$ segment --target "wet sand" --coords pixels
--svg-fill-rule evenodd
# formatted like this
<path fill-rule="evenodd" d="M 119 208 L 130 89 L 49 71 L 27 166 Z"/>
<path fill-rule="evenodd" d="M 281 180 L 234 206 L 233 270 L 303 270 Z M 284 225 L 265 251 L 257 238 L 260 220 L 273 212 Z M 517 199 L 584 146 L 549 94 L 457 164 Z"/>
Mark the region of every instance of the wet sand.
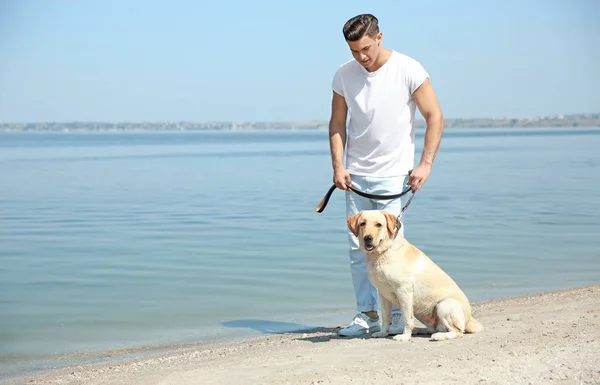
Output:
<path fill-rule="evenodd" d="M 600 384 L 600 284 L 584 287 L 501 299 L 473 304 L 474 314 L 484 325 L 484 332 L 445 342 L 432 342 L 425 336 L 414 337 L 410 342 L 398 342 L 391 339 L 359 338 L 344 338 L 336 336 L 337 325 L 307 332 L 265 336 L 241 341 L 215 344 L 201 344 L 99 364 L 71 366 L 7 382 L 11 384 L 171 384 L 175 385 L 198 384 L 499 384 Z"/>

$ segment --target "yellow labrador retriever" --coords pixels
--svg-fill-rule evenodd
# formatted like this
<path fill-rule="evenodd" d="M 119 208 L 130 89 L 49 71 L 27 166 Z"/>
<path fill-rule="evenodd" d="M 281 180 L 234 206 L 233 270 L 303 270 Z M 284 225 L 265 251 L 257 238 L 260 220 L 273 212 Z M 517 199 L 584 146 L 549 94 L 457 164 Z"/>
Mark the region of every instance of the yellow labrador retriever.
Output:
<path fill-rule="evenodd" d="M 382 313 L 382 323 L 381 330 L 372 334 L 372 337 L 387 337 L 389 329 L 392 303 L 401 309 L 404 325 L 403 333 L 392 337 L 395 341 L 408 341 L 413 334 L 431 334 L 431 340 L 438 341 L 461 337 L 465 333 L 474 333 L 483 330 L 483 326 L 472 316 L 470 303 L 466 296 L 449 275 L 445 272 L 420 250 L 405 239 L 399 232 L 399 223 L 396 216 L 385 211 L 375 210 L 365 210 L 347 218 L 347 226 L 359 240 L 360 249 L 366 254 L 367 271 L 369 278 L 378 291 Z M 427 328 L 414 328 L 414 316 Z"/>

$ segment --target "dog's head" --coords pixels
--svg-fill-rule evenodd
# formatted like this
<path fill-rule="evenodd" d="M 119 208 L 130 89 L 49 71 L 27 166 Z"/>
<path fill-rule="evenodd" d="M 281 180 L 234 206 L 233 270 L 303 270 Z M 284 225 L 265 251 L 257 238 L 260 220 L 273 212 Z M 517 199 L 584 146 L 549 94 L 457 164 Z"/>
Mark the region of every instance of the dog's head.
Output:
<path fill-rule="evenodd" d="M 388 212 L 381 210 L 364 210 L 347 218 L 347 225 L 351 232 L 358 238 L 360 247 L 364 252 L 369 253 L 380 251 L 386 246 L 388 242 L 394 234 L 396 227 L 400 225 L 396 216 Z"/>

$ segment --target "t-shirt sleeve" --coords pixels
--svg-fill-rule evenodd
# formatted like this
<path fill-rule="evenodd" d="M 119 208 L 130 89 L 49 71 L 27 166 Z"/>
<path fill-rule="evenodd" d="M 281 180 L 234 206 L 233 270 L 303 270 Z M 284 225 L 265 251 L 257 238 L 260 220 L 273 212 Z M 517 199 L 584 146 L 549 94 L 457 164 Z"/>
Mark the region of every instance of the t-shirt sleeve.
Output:
<path fill-rule="evenodd" d="M 341 69 L 338 69 L 335 74 L 332 81 L 332 89 L 337 93 L 342 96 L 344 96 L 342 82 L 341 73 Z"/>
<path fill-rule="evenodd" d="M 428 73 L 418 60 L 411 59 L 408 66 L 407 71 L 407 85 L 410 91 L 411 95 L 415 92 L 414 91 L 429 77 Z"/>

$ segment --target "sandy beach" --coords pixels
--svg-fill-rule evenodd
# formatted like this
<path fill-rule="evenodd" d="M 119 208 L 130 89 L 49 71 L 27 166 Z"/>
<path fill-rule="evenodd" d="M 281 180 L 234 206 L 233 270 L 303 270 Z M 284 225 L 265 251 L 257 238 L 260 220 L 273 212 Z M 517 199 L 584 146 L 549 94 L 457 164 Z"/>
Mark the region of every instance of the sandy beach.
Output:
<path fill-rule="evenodd" d="M 600 285 L 584 287 L 501 299 L 473 304 L 474 313 L 486 328 L 483 332 L 444 342 L 432 342 L 426 337 L 414 337 L 409 343 L 397 342 L 391 339 L 357 338 L 341 338 L 336 335 L 337 325 L 308 332 L 266 336 L 237 342 L 190 346 L 156 354 L 99 364 L 68 367 L 7 383 L 12 384 L 171 384 L 175 385 L 196 384 L 478 384 L 600 384 Z"/>

